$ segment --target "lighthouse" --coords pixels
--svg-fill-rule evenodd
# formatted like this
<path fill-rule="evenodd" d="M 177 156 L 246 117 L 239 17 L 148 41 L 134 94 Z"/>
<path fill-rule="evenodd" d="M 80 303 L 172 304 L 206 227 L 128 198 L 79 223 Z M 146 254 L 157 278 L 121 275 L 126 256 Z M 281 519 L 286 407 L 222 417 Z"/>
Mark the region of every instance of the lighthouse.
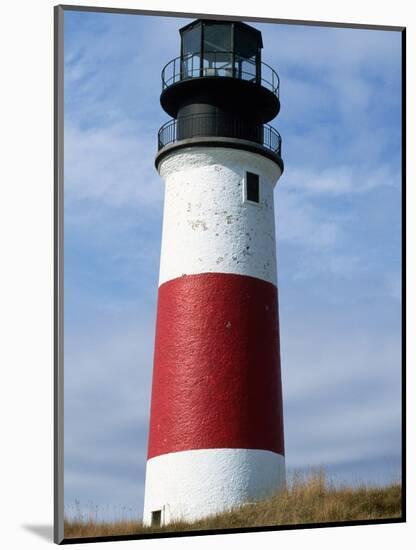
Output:
<path fill-rule="evenodd" d="M 278 74 L 262 60 L 262 35 L 256 28 L 241 22 L 199 19 L 180 29 L 180 56 L 167 63 L 162 72 L 161 106 L 172 119 L 160 128 L 155 165 L 165 185 L 162 239 L 143 522 L 147 525 L 164 525 L 176 520 L 191 521 L 270 496 L 285 485 L 284 441 L 279 332 L 275 225 L 273 190 L 283 171 L 280 134 L 268 124 L 280 111 Z"/>

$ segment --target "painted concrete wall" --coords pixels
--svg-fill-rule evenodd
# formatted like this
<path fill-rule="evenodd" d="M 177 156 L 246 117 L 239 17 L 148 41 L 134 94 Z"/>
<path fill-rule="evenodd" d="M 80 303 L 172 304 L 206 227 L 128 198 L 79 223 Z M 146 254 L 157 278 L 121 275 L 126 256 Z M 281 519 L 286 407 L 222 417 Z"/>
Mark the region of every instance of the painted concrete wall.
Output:
<path fill-rule="evenodd" d="M 165 521 L 167 523 L 174 518 L 179 519 L 193 520 L 231 508 L 273 494 L 276 488 L 284 486 L 285 480 L 284 456 L 268 451 L 244 449 L 203 449 L 165 454 L 151 459 L 147 462 L 146 475 L 146 487 L 144 517 L 144 523 L 151 524 L 151 510 L 166 510 Z"/>
<path fill-rule="evenodd" d="M 149 441 L 145 496 L 144 522 L 150 523 L 152 510 L 161 510 L 164 523 L 179 518 L 191 520 L 260 498 L 282 487 L 285 478 L 282 397 L 279 342 L 275 231 L 273 190 L 281 171 L 274 162 L 256 153 L 228 148 L 191 147 L 173 152 L 160 162 L 159 171 L 165 183 L 165 196 Z M 260 175 L 260 204 L 246 202 L 244 194 L 246 170 Z"/>
<path fill-rule="evenodd" d="M 281 171 L 274 162 L 260 155 L 246 151 L 228 148 L 194 147 L 173 153 L 160 162 L 160 173 L 165 182 L 165 197 L 160 272 L 160 284 L 185 274 L 209 272 L 234 273 L 252 276 L 276 284 L 276 252 L 273 189 Z M 260 205 L 243 202 L 244 179 L 246 170 L 260 175 Z"/>
<path fill-rule="evenodd" d="M 149 457 L 171 452 L 191 449 L 225 447 L 263 449 L 284 454 L 277 299 L 277 290 L 274 285 L 256 278 L 236 274 L 204 273 L 183 276 L 163 284 L 159 290 L 148 453 Z"/>

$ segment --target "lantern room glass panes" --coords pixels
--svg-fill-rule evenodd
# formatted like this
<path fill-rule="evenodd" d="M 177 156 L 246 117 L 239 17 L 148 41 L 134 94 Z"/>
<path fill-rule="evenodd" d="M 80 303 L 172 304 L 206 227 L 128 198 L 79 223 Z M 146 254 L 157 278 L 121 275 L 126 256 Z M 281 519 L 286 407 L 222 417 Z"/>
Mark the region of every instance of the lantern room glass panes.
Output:
<path fill-rule="evenodd" d="M 182 49 L 181 72 L 181 78 L 183 79 L 195 77 L 200 77 L 201 57 L 201 37 L 202 25 L 198 24 L 183 33 L 182 38 Z"/>
<path fill-rule="evenodd" d="M 183 33 L 182 37 L 183 57 L 187 56 L 187 55 L 200 52 L 201 48 L 201 23 L 191 28 L 186 30 L 187 31 Z"/>
<path fill-rule="evenodd" d="M 182 43 L 181 60 L 181 79 L 209 76 L 233 77 L 256 82 L 260 81 L 260 51 L 262 46 L 260 33 L 254 29 L 244 24 L 201 20 L 181 30 Z"/>
<path fill-rule="evenodd" d="M 232 24 L 205 23 L 204 27 L 203 40 L 203 58 L 204 76 L 233 76 L 232 57 Z"/>
<path fill-rule="evenodd" d="M 242 28 L 237 26 L 235 29 L 235 37 L 234 41 L 236 65 L 236 77 L 246 80 L 256 80 L 260 75 L 256 73 L 260 68 L 260 64 L 256 64 L 257 56 L 259 50 L 258 37 Z"/>

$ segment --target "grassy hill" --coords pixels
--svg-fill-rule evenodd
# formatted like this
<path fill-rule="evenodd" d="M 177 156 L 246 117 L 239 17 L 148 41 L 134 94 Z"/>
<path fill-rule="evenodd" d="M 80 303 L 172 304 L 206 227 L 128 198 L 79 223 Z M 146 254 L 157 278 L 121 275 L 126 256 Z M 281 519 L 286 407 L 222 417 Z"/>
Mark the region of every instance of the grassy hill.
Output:
<path fill-rule="evenodd" d="M 177 522 L 164 527 L 156 528 L 144 527 L 140 521 L 101 522 L 91 517 L 79 517 L 65 520 L 65 538 L 106 536 L 114 535 L 149 534 L 159 532 L 176 532 L 180 531 L 239 528 L 360 520 L 401 518 L 401 484 L 395 483 L 381 487 L 363 485 L 356 487 L 338 486 L 327 480 L 323 472 L 319 471 L 305 476 L 295 476 L 286 489 L 278 494 L 265 500 L 239 507 L 224 513 L 206 518 L 193 523 Z"/>

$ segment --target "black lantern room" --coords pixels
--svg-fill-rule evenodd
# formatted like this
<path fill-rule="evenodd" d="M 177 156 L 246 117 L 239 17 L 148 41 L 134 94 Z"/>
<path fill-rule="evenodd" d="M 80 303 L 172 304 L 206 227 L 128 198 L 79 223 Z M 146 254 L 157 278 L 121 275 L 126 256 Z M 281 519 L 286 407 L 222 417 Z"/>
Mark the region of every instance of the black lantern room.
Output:
<path fill-rule="evenodd" d="M 277 115 L 280 109 L 278 75 L 270 66 L 262 62 L 261 52 L 263 45 L 260 31 L 242 22 L 199 19 L 180 29 L 181 43 L 179 56 L 168 63 L 162 71 L 162 85 L 161 106 L 174 120 L 167 123 L 159 130 L 159 151 L 156 164 L 165 153 L 165 149 L 203 141 L 204 145 L 223 145 L 256 148 L 283 166 L 281 159 L 281 142 L 279 133 L 266 123 Z"/>
<path fill-rule="evenodd" d="M 200 76 L 225 76 L 239 78 L 245 78 L 259 83 L 261 79 L 261 57 L 262 39 L 259 31 L 242 23 L 236 23 L 199 20 L 188 25 L 180 30 L 181 38 L 181 59 L 185 73 L 195 77 L 195 72 Z"/>

